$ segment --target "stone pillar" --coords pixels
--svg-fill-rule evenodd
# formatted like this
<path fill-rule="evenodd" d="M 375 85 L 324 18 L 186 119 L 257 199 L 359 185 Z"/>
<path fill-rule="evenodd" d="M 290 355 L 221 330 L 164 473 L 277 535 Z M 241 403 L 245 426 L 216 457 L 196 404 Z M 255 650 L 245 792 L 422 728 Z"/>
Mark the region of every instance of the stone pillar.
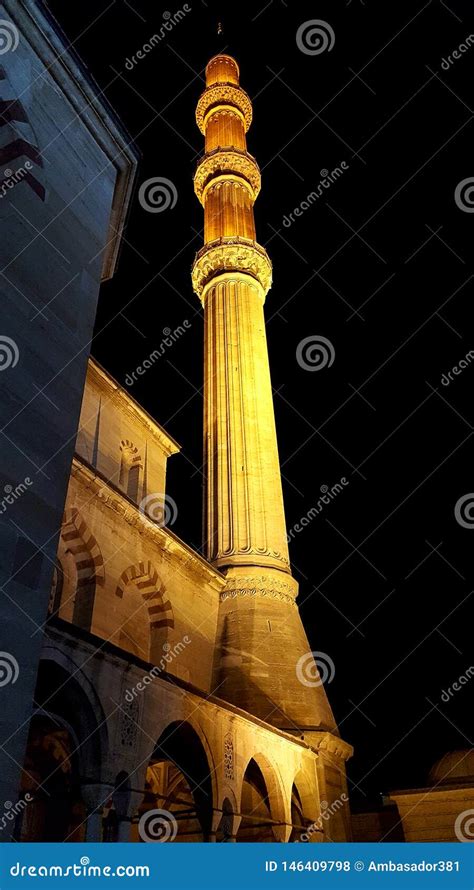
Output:
<path fill-rule="evenodd" d="M 90 783 L 81 785 L 81 795 L 86 808 L 87 814 L 85 837 L 85 842 L 102 842 L 102 817 L 105 803 L 110 799 L 113 791 L 113 786 L 102 782 Z"/>

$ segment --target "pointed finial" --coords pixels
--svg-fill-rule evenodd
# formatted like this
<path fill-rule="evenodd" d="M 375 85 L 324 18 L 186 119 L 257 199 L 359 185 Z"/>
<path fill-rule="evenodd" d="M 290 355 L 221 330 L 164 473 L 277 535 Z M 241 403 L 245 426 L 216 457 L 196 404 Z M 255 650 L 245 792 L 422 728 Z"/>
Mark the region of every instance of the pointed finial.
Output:
<path fill-rule="evenodd" d="M 221 22 L 218 22 L 217 28 L 217 32 L 218 36 L 221 36 L 223 33 L 223 26 Z"/>

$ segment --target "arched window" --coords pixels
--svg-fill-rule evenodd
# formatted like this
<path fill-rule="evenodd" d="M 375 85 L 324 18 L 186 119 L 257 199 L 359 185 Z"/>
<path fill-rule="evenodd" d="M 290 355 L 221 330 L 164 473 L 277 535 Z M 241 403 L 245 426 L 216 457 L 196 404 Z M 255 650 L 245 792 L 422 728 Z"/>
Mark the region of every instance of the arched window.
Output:
<path fill-rule="evenodd" d="M 137 448 L 128 440 L 122 440 L 120 445 L 121 455 L 119 478 L 119 485 L 126 493 L 129 498 L 138 502 L 140 481 L 140 472 L 142 468 L 141 458 Z"/>

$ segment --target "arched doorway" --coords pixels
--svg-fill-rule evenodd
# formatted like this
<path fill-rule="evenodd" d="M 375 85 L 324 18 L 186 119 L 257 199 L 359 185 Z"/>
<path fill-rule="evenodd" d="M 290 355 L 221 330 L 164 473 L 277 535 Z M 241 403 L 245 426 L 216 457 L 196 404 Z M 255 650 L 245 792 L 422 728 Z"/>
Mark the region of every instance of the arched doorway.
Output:
<path fill-rule="evenodd" d="M 44 658 L 40 663 L 34 699 L 37 708 L 31 719 L 20 789 L 20 797 L 29 801 L 19 814 L 15 830 L 15 837 L 23 841 L 84 841 L 86 833 L 87 812 L 82 796 L 82 788 L 92 782 L 97 783 L 102 771 L 102 759 L 106 754 L 106 730 L 104 718 L 97 702 L 93 703 L 83 687 L 80 673 L 75 665 L 70 664 L 70 671 L 51 658 Z M 62 657 L 52 647 L 47 650 L 53 656 Z"/>
<path fill-rule="evenodd" d="M 148 841 L 198 842 L 207 840 L 211 829 L 213 801 L 212 775 L 205 749 L 197 733 L 190 724 L 177 722 L 169 725 L 160 737 L 147 769 L 144 800 L 139 812 L 139 819 L 135 840 Z"/>
<path fill-rule="evenodd" d="M 28 802 L 19 815 L 14 836 L 16 840 L 50 842 L 79 841 L 84 840 L 85 807 L 81 798 L 78 759 L 75 751 L 77 744 L 69 728 L 56 719 L 45 715 L 35 715 L 31 721 L 21 784 L 21 797 Z"/>

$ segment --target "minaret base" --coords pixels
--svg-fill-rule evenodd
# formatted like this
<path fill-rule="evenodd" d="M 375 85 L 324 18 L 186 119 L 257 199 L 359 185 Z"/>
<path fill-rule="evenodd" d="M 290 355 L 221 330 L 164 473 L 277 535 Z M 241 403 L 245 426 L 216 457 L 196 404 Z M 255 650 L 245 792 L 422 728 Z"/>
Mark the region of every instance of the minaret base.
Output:
<path fill-rule="evenodd" d="M 221 594 L 219 621 L 219 647 L 215 671 L 215 682 L 220 697 L 281 729 L 302 736 L 308 732 L 328 732 L 339 735 L 323 684 L 318 678 L 308 642 L 295 600 L 298 592 L 297 582 L 287 573 L 265 568 L 248 566 L 228 569 L 226 586 Z M 298 669 L 301 662 L 305 664 L 304 677 Z M 313 668 L 308 671 L 308 660 Z"/>

